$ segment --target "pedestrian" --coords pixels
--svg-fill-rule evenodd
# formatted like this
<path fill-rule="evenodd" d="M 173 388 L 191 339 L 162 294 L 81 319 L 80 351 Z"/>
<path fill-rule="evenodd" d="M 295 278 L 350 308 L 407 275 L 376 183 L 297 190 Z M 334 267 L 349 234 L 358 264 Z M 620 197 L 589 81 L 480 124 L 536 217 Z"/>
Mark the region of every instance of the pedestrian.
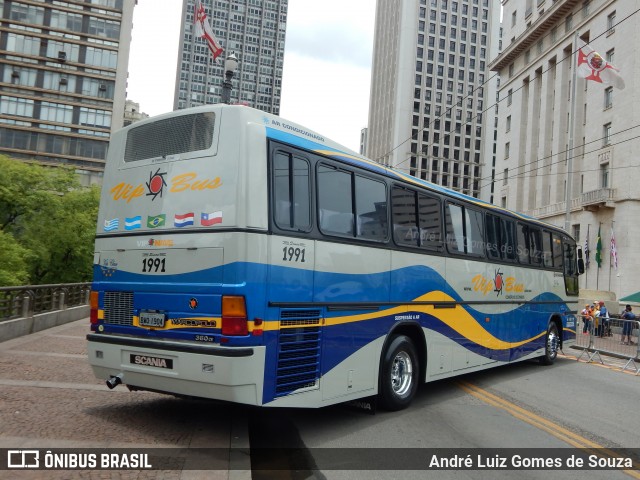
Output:
<path fill-rule="evenodd" d="M 591 315 L 590 305 L 586 304 L 584 309 L 581 312 L 582 317 L 583 321 L 583 335 L 587 335 L 589 331 L 590 327 Z"/>
<path fill-rule="evenodd" d="M 625 309 L 620 317 L 624 320 L 621 340 L 621 344 L 626 345 L 636 345 L 631 339 L 632 328 L 636 317 L 632 311 L 632 307 L 627 304 Z M 625 342 L 625 337 L 627 338 L 627 342 Z"/>
<path fill-rule="evenodd" d="M 592 315 L 593 327 L 593 334 L 596 336 L 600 336 L 601 324 L 600 319 L 600 315 L 599 306 L 600 302 L 597 300 L 593 302 L 591 317 Z"/>
<path fill-rule="evenodd" d="M 609 335 L 609 316 L 608 311 L 604 302 L 605 301 L 599 301 L 599 308 L 600 330 L 599 335 L 601 338 Z"/>

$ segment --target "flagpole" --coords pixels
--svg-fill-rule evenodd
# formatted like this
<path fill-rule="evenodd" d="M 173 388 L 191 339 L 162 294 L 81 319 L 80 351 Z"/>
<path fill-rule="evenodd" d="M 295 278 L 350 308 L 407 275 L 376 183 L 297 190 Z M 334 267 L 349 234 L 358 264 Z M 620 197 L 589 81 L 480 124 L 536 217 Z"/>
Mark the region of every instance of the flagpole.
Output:
<path fill-rule="evenodd" d="M 571 100 L 570 107 L 569 130 L 567 157 L 567 174 L 566 197 L 565 222 L 565 230 L 568 234 L 570 231 L 572 189 L 573 157 L 574 131 L 574 123 L 576 103 L 576 94 L 577 90 L 576 86 L 577 72 L 577 60 L 574 54 L 572 54 L 571 64 L 572 68 Z M 575 52 L 577 52 L 578 29 L 575 31 L 573 44 Z"/>
<path fill-rule="evenodd" d="M 599 274 L 601 259 L 601 253 L 598 253 L 602 251 L 600 246 L 600 251 L 598 248 L 599 243 L 601 245 L 601 223 L 603 222 L 599 222 L 599 226 L 598 235 L 596 243 L 596 256 L 599 256 L 600 260 L 600 262 L 598 262 L 596 258 L 597 267 L 596 288 L 596 290 L 599 290 Z"/>
<path fill-rule="evenodd" d="M 590 261 L 589 262 L 588 256 L 591 253 L 588 251 L 584 253 L 587 258 L 585 258 L 586 265 L 585 266 L 585 289 L 588 289 L 588 269 Z M 589 246 L 588 245 L 590 229 L 590 224 L 588 224 L 587 234 L 586 241 L 585 245 Z"/>
<path fill-rule="evenodd" d="M 611 283 L 612 257 L 612 252 L 610 247 L 610 259 L 609 274 L 609 278 L 608 291 L 611 291 Z M 613 221 L 612 223 L 612 232 L 613 230 Z M 609 243 L 609 244 L 611 248 L 611 240 Z"/>

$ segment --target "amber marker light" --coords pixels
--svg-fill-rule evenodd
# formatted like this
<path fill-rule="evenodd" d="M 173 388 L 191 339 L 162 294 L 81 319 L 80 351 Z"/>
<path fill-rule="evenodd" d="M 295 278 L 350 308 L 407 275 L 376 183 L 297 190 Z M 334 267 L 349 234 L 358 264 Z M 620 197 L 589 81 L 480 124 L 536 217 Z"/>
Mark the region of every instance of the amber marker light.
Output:
<path fill-rule="evenodd" d="M 222 297 L 222 335 L 233 336 L 244 336 L 248 335 L 248 326 L 245 299 L 243 296 L 225 296 Z"/>

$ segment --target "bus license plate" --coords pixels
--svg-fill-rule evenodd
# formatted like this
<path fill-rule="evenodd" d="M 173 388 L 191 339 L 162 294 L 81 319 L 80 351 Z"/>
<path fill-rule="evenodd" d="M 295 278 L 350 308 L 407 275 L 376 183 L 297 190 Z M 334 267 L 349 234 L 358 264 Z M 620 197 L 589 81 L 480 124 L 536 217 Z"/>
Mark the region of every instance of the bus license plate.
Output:
<path fill-rule="evenodd" d="M 139 321 L 139 326 L 154 327 L 164 327 L 165 321 L 165 315 L 166 314 L 162 313 L 140 312 Z"/>

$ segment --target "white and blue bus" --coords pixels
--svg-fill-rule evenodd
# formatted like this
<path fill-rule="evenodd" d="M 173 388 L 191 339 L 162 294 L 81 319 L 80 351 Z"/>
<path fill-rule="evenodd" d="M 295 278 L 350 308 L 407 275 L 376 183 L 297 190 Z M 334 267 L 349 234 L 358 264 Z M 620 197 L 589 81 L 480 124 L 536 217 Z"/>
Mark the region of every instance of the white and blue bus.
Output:
<path fill-rule="evenodd" d="M 112 135 L 104 177 L 95 249 L 88 356 L 95 374 L 112 388 L 122 382 L 131 390 L 145 390 L 265 406 L 319 407 L 376 395 L 382 406 L 393 411 L 409 405 L 419 384 L 536 357 L 546 364 L 554 363 L 558 350 L 575 342 L 579 261 L 575 241 L 561 229 L 381 166 L 301 126 L 244 106 L 211 105 L 169 113 L 133 124 Z"/>

